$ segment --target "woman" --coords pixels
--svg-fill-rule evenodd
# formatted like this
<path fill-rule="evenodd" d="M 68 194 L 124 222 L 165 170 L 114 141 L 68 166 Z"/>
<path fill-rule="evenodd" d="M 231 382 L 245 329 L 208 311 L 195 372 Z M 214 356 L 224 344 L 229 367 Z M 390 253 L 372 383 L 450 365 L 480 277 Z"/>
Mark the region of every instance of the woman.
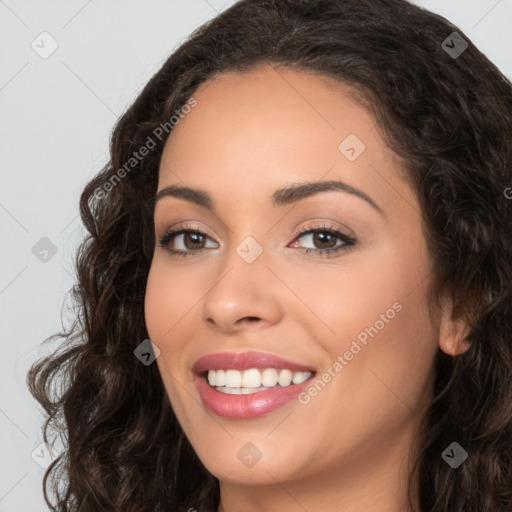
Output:
<path fill-rule="evenodd" d="M 80 314 L 59 353 L 34 365 L 28 376 L 30 390 L 49 415 L 44 428 L 67 433 L 67 449 L 48 470 L 43 483 L 47 502 L 57 510 L 190 511 L 346 511 L 496 512 L 512 509 L 512 391 L 511 232 L 512 91 L 511 84 L 459 29 L 438 16 L 402 0 L 242 0 L 196 31 L 163 65 L 118 123 L 112 136 L 110 163 L 85 187 L 80 202 L 82 219 L 89 232 L 77 256 L 78 282 L 74 290 Z M 47 480 L 60 465 L 68 481 L 63 493 L 54 484 L 55 504 L 46 493 Z M 50 385 L 62 373 L 70 383 L 58 397 L 50 393 Z"/>

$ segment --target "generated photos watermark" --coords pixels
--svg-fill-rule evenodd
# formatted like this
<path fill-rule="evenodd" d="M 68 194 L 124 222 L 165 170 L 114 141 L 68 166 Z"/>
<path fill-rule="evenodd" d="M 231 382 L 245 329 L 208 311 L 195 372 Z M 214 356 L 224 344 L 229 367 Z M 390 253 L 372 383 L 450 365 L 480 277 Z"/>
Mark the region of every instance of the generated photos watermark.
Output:
<path fill-rule="evenodd" d="M 403 308 L 401 302 L 395 302 L 385 313 L 381 313 L 378 320 L 371 326 L 363 329 L 351 343 L 350 348 L 341 355 L 339 355 L 331 366 L 315 379 L 308 389 L 302 392 L 298 396 L 298 401 L 303 405 L 309 404 L 312 398 L 318 395 L 326 386 L 330 382 L 348 365 L 350 361 L 366 347 L 368 343 L 368 337 L 373 338 L 378 335 Z"/>
<path fill-rule="evenodd" d="M 152 134 L 147 137 L 146 141 L 138 150 L 133 152 L 131 157 L 125 162 L 123 166 L 118 169 L 104 184 L 94 190 L 94 197 L 99 200 L 104 199 L 109 192 L 129 173 L 137 166 L 139 162 L 153 150 L 157 145 L 156 139 L 161 142 L 179 122 L 182 119 L 198 104 L 197 100 L 192 97 L 179 109 L 175 110 L 175 114 L 168 121 L 161 123 L 158 127 L 153 130 Z"/>

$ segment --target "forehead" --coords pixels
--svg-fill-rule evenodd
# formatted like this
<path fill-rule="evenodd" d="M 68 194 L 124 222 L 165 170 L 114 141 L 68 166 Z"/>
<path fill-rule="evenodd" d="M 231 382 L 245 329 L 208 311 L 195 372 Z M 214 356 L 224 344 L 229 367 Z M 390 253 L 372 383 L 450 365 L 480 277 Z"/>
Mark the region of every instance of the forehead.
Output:
<path fill-rule="evenodd" d="M 276 188 L 276 184 L 324 179 L 340 179 L 376 195 L 382 195 L 383 174 L 394 174 L 392 180 L 397 178 L 397 160 L 379 136 L 374 117 L 351 98 L 349 87 L 329 77 L 275 66 L 265 65 L 249 71 L 224 73 L 201 85 L 193 95 L 197 104 L 174 128 L 167 140 L 160 168 L 160 187 L 180 182 L 212 191 L 213 195 L 222 196 L 226 188 L 250 195 L 257 190 L 264 189 L 267 196 Z M 387 198 L 390 203 L 397 198 Z"/>
<path fill-rule="evenodd" d="M 305 136 L 317 142 L 323 138 L 326 146 L 332 146 L 348 129 L 358 133 L 361 137 L 375 125 L 374 119 L 349 97 L 350 90 L 346 85 L 325 76 L 302 72 L 279 66 L 263 65 L 250 71 L 223 73 L 200 85 L 194 96 L 198 104 L 171 132 L 166 149 L 173 149 L 187 137 L 187 144 L 205 149 L 218 147 L 218 142 L 222 140 L 222 148 L 229 148 L 243 143 L 248 151 L 252 141 L 266 142 L 265 148 L 288 147 Z"/>

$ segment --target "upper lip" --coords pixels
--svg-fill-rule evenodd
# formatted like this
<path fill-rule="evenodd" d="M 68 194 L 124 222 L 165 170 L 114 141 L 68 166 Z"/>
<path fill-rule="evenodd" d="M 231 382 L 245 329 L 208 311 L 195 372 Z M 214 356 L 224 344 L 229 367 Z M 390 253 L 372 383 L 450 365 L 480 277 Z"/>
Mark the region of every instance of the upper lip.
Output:
<path fill-rule="evenodd" d="M 198 359 L 194 364 L 192 368 L 195 374 L 200 374 L 210 369 L 234 369 L 241 370 L 255 368 L 259 369 L 264 368 L 288 369 L 295 372 L 302 371 L 307 371 L 316 372 L 312 367 L 294 361 L 288 360 L 272 354 L 252 351 L 240 353 L 223 352 L 208 354 Z"/>

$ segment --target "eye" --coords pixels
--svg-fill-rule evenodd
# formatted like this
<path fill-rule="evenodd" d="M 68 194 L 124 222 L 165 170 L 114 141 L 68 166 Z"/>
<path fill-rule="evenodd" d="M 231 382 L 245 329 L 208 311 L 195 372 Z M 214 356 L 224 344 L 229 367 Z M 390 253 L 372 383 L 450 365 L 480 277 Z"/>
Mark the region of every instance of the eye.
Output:
<path fill-rule="evenodd" d="M 334 254 L 349 250 L 357 243 L 356 239 L 340 231 L 329 225 L 323 225 L 313 228 L 308 227 L 299 229 L 300 236 L 296 237 L 293 243 L 297 240 L 303 239 L 317 246 L 319 248 L 310 248 L 301 247 L 298 249 L 307 254 L 316 254 L 322 257 L 330 257 Z"/>
<path fill-rule="evenodd" d="M 332 255 L 348 250 L 356 244 L 356 239 L 340 231 L 329 225 L 324 225 L 313 228 L 309 227 L 299 229 L 300 236 L 296 236 L 292 244 L 296 244 L 297 240 L 304 239 L 315 245 L 320 246 L 317 248 L 299 247 L 299 250 L 307 254 L 315 254 L 321 257 L 332 257 Z M 181 228 L 166 231 L 158 241 L 159 246 L 163 248 L 174 257 L 184 257 L 203 253 L 206 248 L 217 248 L 218 244 L 214 243 L 208 247 L 206 244 L 211 240 L 207 234 L 193 226 L 182 226 Z"/>
<path fill-rule="evenodd" d="M 178 229 L 166 231 L 162 237 L 158 241 L 160 247 L 162 247 L 174 256 L 187 256 L 191 253 L 197 254 L 202 253 L 205 247 L 204 244 L 209 237 L 206 233 L 196 228 L 185 226 Z M 170 248 L 169 246 L 172 242 L 178 246 L 178 248 Z M 214 248 L 218 247 L 214 244 Z"/>

